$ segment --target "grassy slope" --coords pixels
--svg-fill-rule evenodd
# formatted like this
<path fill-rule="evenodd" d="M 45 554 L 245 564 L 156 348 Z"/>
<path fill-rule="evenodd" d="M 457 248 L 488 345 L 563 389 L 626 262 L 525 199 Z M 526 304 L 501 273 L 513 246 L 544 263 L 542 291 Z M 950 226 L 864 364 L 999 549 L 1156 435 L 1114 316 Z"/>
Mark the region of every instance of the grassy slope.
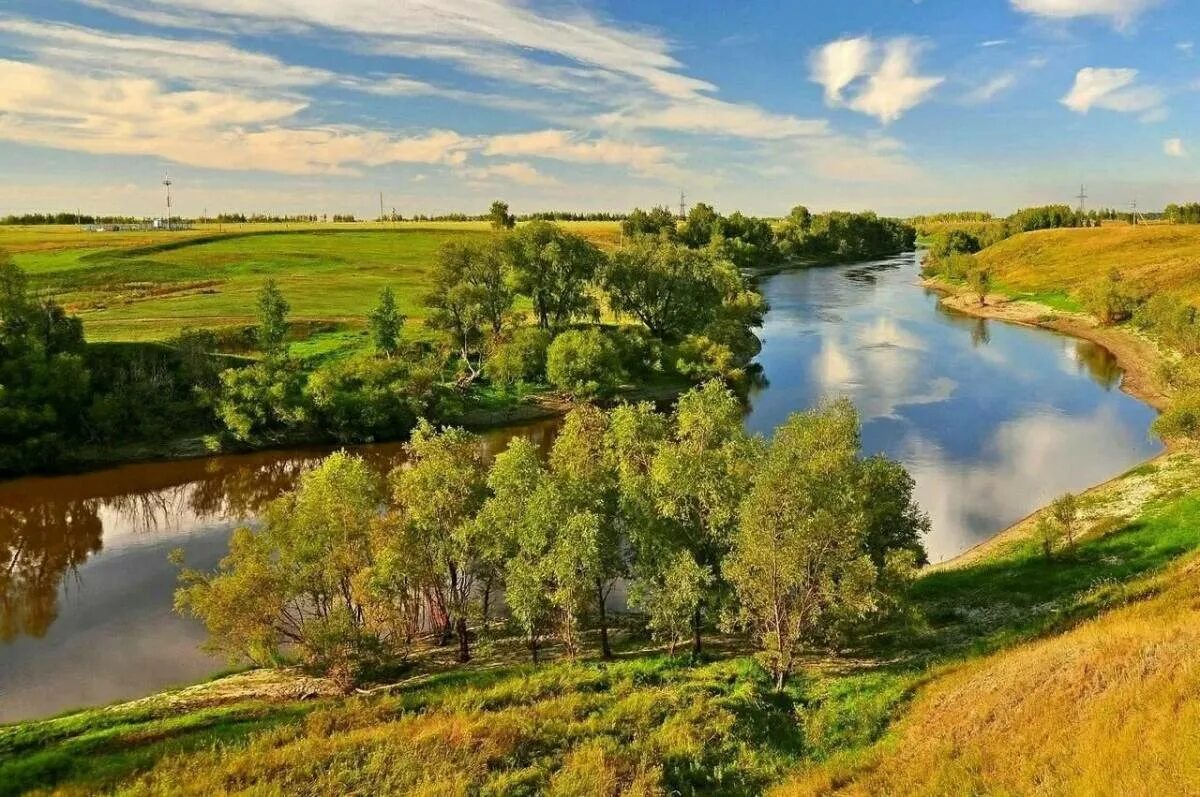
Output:
<path fill-rule="evenodd" d="M 1080 287 L 1116 268 L 1128 279 L 1142 284 L 1154 291 L 1172 293 L 1194 303 L 1200 300 L 1200 225 L 1143 225 L 1049 230 L 1018 235 L 990 247 L 977 255 L 979 262 L 990 269 L 999 289 L 1055 306 L 1056 302 L 1073 295 Z M 1057 309 L 1074 309 L 1069 303 Z"/>
<path fill-rule="evenodd" d="M 118 786 L 126 793 L 254 793 L 557 794 L 759 793 L 774 783 L 786 782 L 785 792 L 820 792 L 835 784 L 857 793 L 1029 793 L 1042 783 L 1048 794 L 1087 790 L 1103 764 L 1115 785 L 1170 783 L 1182 791 L 1200 789 L 1200 773 L 1195 770 L 1200 713 L 1196 711 L 1199 574 L 1190 563 L 1200 542 L 1200 459 L 1175 452 L 1088 495 L 1085 536 L 1071 553 L 1048 559 L 1021 533 L 962 565 L 926 573 L 912 595 L 921 617 L 867 637 L 840 657 L 813 660 L 783 695 L 774 693 L 736 640 L 726 640 L 717 660 L 698 666 L 642 649 L 636 636 L 621 633 L 619 661 L 524 665 L 518 644 L 498 640 L 481 646 L 477 665 L 450 670 L 429 662 L 402 685 L 365 697 L 295 701 L 294 693 L 321 689 L 241 689 L 243 676 L 124 706 L 0 728 L 0 794 L 54 784 L 71 794 Z M 1104 754 L 1097 760 L 1071 742 L 1076 737 Z M 1116 718 L 1129 733 L 1101 733 Z"/>
<path fill-rule="evenodd" d="M 425 315 L 421 303 L 434 253 L 443 242 L 453 239 L 479 239 L 490 234 L 483 223 L 463 223 L 380 225 L 292 225 L 287 228 L 244 224 L 220 232 L 208 229 L 176 233 L 91 233 L 63 227 L 0 227 L 0 250 L 11 251 L 17 264 L 27 270 L 37 288 L 54 293 L 83 318 L 89 340 L 163 340 L 185 327 L 240 327 L 253 323 L 255 296 L 265 278 L 274 276 L 292 306 L 294 322 L 330 322 L 358 331 L 383 286 L 392 285 L 402 312 L 417 321 Z M 620 234 L 616 223 L 570 223 L 563 225 L 604 245 L 611 245 Z"/>

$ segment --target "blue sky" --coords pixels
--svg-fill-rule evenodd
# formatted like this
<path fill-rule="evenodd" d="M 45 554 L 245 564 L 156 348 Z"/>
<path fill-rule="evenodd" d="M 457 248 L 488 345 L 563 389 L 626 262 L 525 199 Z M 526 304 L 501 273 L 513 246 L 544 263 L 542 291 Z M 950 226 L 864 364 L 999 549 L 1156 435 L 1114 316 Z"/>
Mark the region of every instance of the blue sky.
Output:
<path fill-rule="evenodd" d="M 492 198 L 505 197 L 515 209 L 615 209 L 677 201 L 679 190 L 724 209 L 781 215 L 793 204 L 905 214 L 963 207 L 1007 212 L 1019 206 L 1070 199 L 1085 182 L 1093 205 L 1156 207 L 1200 198 L 1200 7 L 1192 0 L 894 0 L 720 2 L 439 0 L 4 0 L 0 19 L 0 213 L 68 208 L 138 214 L 158 213 L 164 172 L 176 182 L 176 209 L 187 216 L 220 210 L 376 214 L 379 194 L 401 213 L 482 210 Z"/>

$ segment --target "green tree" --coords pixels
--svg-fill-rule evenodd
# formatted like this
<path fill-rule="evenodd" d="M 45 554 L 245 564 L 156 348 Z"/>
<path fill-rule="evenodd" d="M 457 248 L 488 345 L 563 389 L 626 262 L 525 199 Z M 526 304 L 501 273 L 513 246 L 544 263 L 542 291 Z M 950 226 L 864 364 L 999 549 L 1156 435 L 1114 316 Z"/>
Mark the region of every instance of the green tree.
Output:
<path fill-rule="evenodd" d="M 538 325 L 545 329 L 558 329 L 578 318 L 598 318 L 598 310 L 595 300 L 587 288 L 604 261 L 604 255 L 596 246 L 582 237 L 565 231 L 550 222 L 534 221 L 525 225 L 511 236 L 505 246 L 506 257 L 511 268 L 517 290 L 531 299 Z"/>
<path fill-rule="evenodd" d="M 535 327 L 523 327 L 513 331 L 508 339 L 494 341 L 485 361 L 484 370 L 488 378 L 498 384 L 511 386 L 522 382 L 535 383 L 545 380 L 548 348 L 553 338 L 547 330 Z"/>
<path fill-rule="evenodd" d="M 576 398 L 590 398 L 610 394 L 624 377 L 620 356 L 613 342 L 602 330 L 590 328 L 583 330 L 569 330 L 556 336 L 547 351 L 546 376 L 552 386 Z"/>
<path fill-rule="evenodd" d="M 653 499 L 658 515 L 669 523 L 661 527 L 665 538 L 654 553 L 674 559 L 674 550 L 686 550 L 696 564 L 713 575 L 713 582 L 692 615 L 693 655 L 700 655 L 704 614 L 718 611 L 726 589 L 721 563 L 729 552 L 736 527 L 738 502 L 750 486 L 763 444 L 743 431 L 741 403 L 721 382 L 713 380 L 681 396 L 672 418 L 672 435 L 657 446 L 650 469 Z M 659 568 L 666 559 L 659 559 L 649 567 L 640 562 L 639 573 Z"/>
<path fill-rule="evenodd" d="M 392 472 L 390 478 L 394 507 L 394 535 L 392 561 L 403 562 L 429 597 L 435 614 L 442 621 L 443 639 L 447 642 L 452 629 L 458 640 L 458 659 L 464 662 L 470 659 L 468 620 L 470 616 L 479 561 L 478 526 L 474 520 L 486 497 L 486 476 L 479 439 L 457 427 L 437 432 L 428 421 L 421 420 L 404 448 L 409 462 Z"/>
<path fill-rule="evenodd" d="M 967 278 L 968 286 L 969 290 L 977 295 L 979 305 L 982 306 L 986 305 L 987 295 L 991 287 L 992 282 L 990 270 L 985 267 L 976 267 L 969 271 Z"/>
<path fill-rule="evenodd" d="M 1079 499 L 1075 494 L 1069 492 L 1060 496 L 1050 503 L 1049 510 L 1050 516 L 1060 529 L 1068 547 L 1073 547 L 1078 529 Z"/>
<path fill-rule="evenodd" d="M 634 582 L 630 592 L 630 605 L 646 613 L 648 627 L 654 639 L 667 642 L 669 655 L 673 655 L 678 644 L 692 633 L 693 618 L 713 580 L 712 573 L 698 564 L 689 552 L 679 549 L 661 570 Z"/>
<path fill-rule="evenodd" d="M 644 236 L 673 238 L 677 235 L 678 221 L 670 209 L 664 206 L 656 206 L 648 212 L 636 207 L 622 222 L 622 234 L 629 239 Z"/>
<path fill-rule="evenodd" d="M 846 400 L 790 417 L 775 433 L 751 488 L 741 503 L 737 530 L 724 571 L 738 598 L 734 623 L 752 632 L 760 647 L 759 658 L 780 689 L 795 667 L 796 657 L 806 646 L 823 644 L 836 638 L 846 625 L 865 618 L 885 606 L 883 594 L 905 580 L 899 576 L 914 567 L 912 550 L 885 549 L 883 566 L 873 562 L 865 510 L 873 499 L 864 490 L 857 414 Z"/>
<path fill-rule="evenodd" d="M 516 219 L 509 211 L 509 204 L 500 200 L 492 201 L 488 214 L 488 219 L 493 229 L 498 230 L 505 230 L 512 229 L 516 223 Z"/>
<path fill-rule="evenodd" d="M 709 205 L 704 203 L 696 203 L 690 210 L 684 223 L 679 231 L 679 240 L 687 246 L 693 248 L 698 248 L 706 246 L 714 240 L 722 238 L 724 231 L 724 218 Z"/>
<path fill-rule="evenodd" d="M 335 677 L 344 687 L 353 684 L 367 666 L 403 652 L 403 638 L 369 606 L 380 598 L 368 588 L 368 575 L 374 560 L 373 529 L 378 520 L 382 489 L 378 479 L 362 459 L 338 451 L 302 477 L 297 487 L 268 506 L 261 529 L 239 528 L 231 539 L 229 552 L 213 573 L 183 569 L 175 599 L 175 611 L 197 618 L 206 626 L 209 636 L 206 647 L 236 660 L 243 657 L 261 664 L 278 663 L 281 644 L 297 650 L 307 664 Z M 175 560 L 181 563 L 181 552 L 174 553 Z M 399 596 L 388 596 L 393 605 Z"/>
<path fill-rule="evenodd" d="M 260 348 L 268 358 L 276 358 L 285 352 L 284 344 L 288 330 L 287 317 L 290 311 L 290 306 L 283 296 L 274 278 L 269 278 L 264 281 L 257 300 L 258 323 L 257 338 Z"/>
<path fill-rule="evenodd" d="M 388 286 L 381 291 L 378 304 L 369 316 L 368 323 L 376 350 L 389 357 L 393 356 L 398 350 L 401 332 L 406 319 L 398 310 L 393 290 Z"/>
<path fill-rule="evenodd" d="M 423 301 L 430 311 L 426 319 L 427 326 L 446 332 L 468 372 L 467 381 L 473 380 L 479 373 L 478 359 L 481 353 L 487 314 L 483 292 L 471 277 L 480 248 L 472 244 L 450 241 L 439 249 L 431 278 L 432 288 Z"/>
<path fill-rule="evenodd" d="M 708 324 L 718 315 L 725 300 L 743 288 L 741 276 L 729 261 L 720 258 L 712 250 L 695 250 L 661 239 L 641 238 L 616 251 L 603 271 L 601 282 L 613 310 L 639 319 L 655 336 L 666 339 L 677 339 Z"/>

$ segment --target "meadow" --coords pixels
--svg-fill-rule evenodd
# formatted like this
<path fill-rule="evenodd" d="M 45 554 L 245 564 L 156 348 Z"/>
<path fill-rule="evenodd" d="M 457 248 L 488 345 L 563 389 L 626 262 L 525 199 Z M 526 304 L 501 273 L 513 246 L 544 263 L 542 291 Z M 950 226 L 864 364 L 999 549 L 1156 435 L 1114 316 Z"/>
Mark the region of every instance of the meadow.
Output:
<path fill-rule="evenodd" d="M 847 649 L 813 657 L 786 689 L 776 692 L 739 637 L 723 637 L 698 664 L 651 646 L 631 617 L 617 636 L 617 659 L 525 665 L 519 643 L 493 628 L 480 642 L 475 663 L 448 668 L 449 653 L 431 647 L 398 682 L 340 699 L 311 679 L 268 671 L 246 673 L 132 703 L 0 728 L 0 795 L 42 788 L 64 794 L 404 793 L 409 794 L 758 794 L 775 787 L 779 794 L 983 793 L 1148 794 L 1168 784 L 1179 794 L 1200 788 L 1200 715 L 1187 697 L 1200 687 L 1200 562 L 1197 558 L 1200 462 L 1191 454 L 1177 452 L 1145 465 L 1084 497 L 1085 533 L 1074 546 L 1047 558 L 1033 534 L 1033 520 L 1020 524 L 980 555 L 928 571 L 914 585 L 909 612 Z"/>
<path fill-rule="evenodd" d="M 83 320 L 89 342 L 166 341 L 186 328 L 240 329 L 254 324 L 256 296 L 266 278 L 274 278 L 292 307 L 292 319 L 304 341 L 297 344 L 295 353 L 303 357 L 360 344 L 367 316 L 385 285 L 393 288 L 400 309 L 410 320 L 409 335 L 418 335 L 426 310 L 422 302 L 436 250 L 447 240 L 483 239 L 492 233 L 484 222 L 406 222 L 388 223 L 203 225 L 187 231 L 92 232 L 72 227 L 0 227 L 0 245 L 30 277 L 35 290 L 51 294 Z M 565 222 L 560 225 L 604 247 L 614 247 L 621 237 L 617 222 Z"/>
<path fill-rule="evenodd" d="M 1200 300 L 1200 225 L 1147 224 L 1143 225 L 1115 225 L 1092 228 L 1065 228 L 1037 231 L 1014 236 L 986 248 L 975 257 L 979 265 L 990 271 L 996 290 L 1024 298 L 1059 300 L 1076 298 L 1080 289 L 1089 282 L 1102 278 L 1116 268 L 1125 279 L 1148 288 L 1151 293 L 1167 293 L 1194 304 Z"/>

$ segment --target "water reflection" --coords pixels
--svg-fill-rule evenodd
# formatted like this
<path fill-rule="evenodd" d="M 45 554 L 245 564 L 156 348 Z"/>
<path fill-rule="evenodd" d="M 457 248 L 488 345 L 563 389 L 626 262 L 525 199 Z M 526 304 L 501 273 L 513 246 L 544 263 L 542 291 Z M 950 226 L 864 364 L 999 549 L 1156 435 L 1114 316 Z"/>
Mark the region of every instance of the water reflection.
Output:
<path fill-rule="evenodd" d="M 934 520 L 927 546 L 934 562 L 964 550 L 1067 489 L 1079 489 L 1118 473 L 1158 450 L 1145 434 L 1154 412 L 1117 390 L 1121 374 L 1109 352 L 1095 345 L 1038 330 L 987 321 L 945 310 L 918 285 L 916 260 L 907 256 L 871 263 L 777 274 L 762 283 L 770 305 L 746 422 L 752 430 L 769 433 L 790 413 L 829 397 L 848 395 L 863 414 L 865 448 L 902 459 L 916 478 L 918 499 Z M 176 462 L 133 465 L 88 474 L 0 483 L 0 722 L 129 697 L 204 677 L 222 665 L 199 651 L 202 630 L 170 612 L 175 573 L 165 555 L 180 546 L 192 566 L 212 567 L 224 553 L 230 529 L 258 513 L 330 449 L 309 448 Z M 516 434 L 533 438 L 547 449 L 559 425 L 555 420 L 494 432 L 483 441 L 488 451 L 498 451 Z M 391 444 L 358 448 L 382 473 L 401 461 L 402 446 Z"/>

